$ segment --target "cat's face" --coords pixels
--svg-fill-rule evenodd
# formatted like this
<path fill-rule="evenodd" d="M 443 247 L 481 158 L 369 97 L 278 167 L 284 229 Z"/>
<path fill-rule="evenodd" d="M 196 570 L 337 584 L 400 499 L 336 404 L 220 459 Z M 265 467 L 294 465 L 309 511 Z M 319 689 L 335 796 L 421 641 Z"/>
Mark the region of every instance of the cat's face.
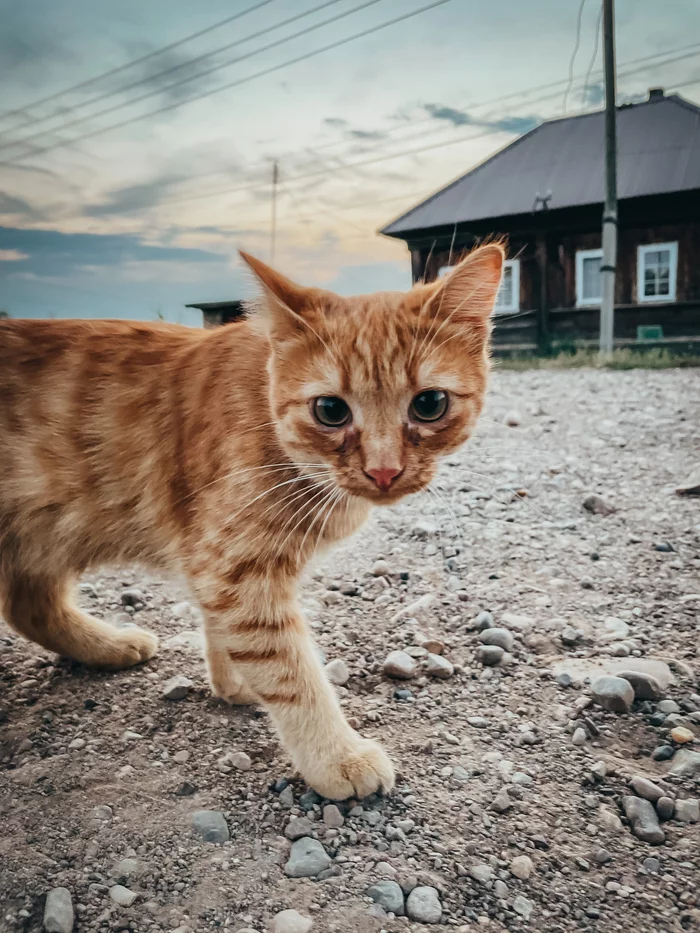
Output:
<path fill-rule="evenodd" d="M 383 293 L 345 298 L 323 290 L 302 288 L 253 258 L 242 254 L 263 285 L 263 297 L 257 309 L 269 335 L 272 349 L 270 364 L 270 400 L 279 438 L 289 457 L 309 474 L 327 471 L 333 483 L 346 492 L 385 505 L 428 486 L 441 459 L 469 438 L 482 407 L 487 382 L 489 321 L 501 277 L 503 249 L 495 244 L 476 249 L 441 282 L 416 286 L 407 293 Z"/>

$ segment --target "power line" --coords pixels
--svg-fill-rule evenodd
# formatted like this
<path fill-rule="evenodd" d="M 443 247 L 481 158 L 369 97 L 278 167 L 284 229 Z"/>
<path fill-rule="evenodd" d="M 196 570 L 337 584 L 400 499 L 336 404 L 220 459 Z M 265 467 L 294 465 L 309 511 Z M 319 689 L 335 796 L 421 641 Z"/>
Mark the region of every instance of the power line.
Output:
<path fill-rule="evenodd" d="M 138 103 L 231 66 L 291 40 L 306 33 L 302 31 L 223 63 L 168 85 L 154 88 L 147 93 L 91 114 L 72 120 L 62 122 L 58 126 L 38 131 L 29 135 L 0 145 L 0 150 L 26 145 L 33 140 L 59 130 L 64 130 Z M 304 12 L 252 33 L 209 52 L 183 62 L 150 76 L 139 79 L 119 88 L 113 89 L 62 111 L 61 118 L 67 114 L 123 93 L 140 86 L 152 84 L 160 78 L 214 57 L 224 52 L 311 15 L 339 2 L 341 0 L 324 0 L 326 1 Z M 309 32 L 342 18 L 356 11 L 352 10 L 310 28 Z M 57 119 L 57 114 L 35 119 L 34 123 Z M 382 0 L 368 0 L 366 7 Z"/>
<path fill-rule="evenodd" d="M 193 96 L 183 101 L 177 101 L 141 115 L 75 137 L 68 142 L 72 144 L 149 118 L 161 113 L 171 111 L 187 104 L 233 88 L 278 71 L 377 32 L 452 1 L 453 0 L 433 0 L 433 2 L 408 13 L 394 18 L 278 64 L 213 89 Z M 33 151 L 18 158 L 23 159 L 36 156 L 66 146 L 67 142 L 60 142 Z M 366 0 L 366 2 L 342 15 L 349 15 L 380 0 Z M 290 38 L 295 38 L 341 17 L 335 17 L 334 19 L 305 30 Z M 275 43 L 257 51 L 264 51 Z M 100 116 L 96 113 L 93 117 Z"/>
<path fill-rule="evenodd" d="M 567 110 L 567 102 L 569 93 L 573 84 L 573 70 L 577 53 L 580 46 L 582 19 L 582 15 L 586 0 L 581 0 L 578 11 L 576 29 L 576 36 L 575 43 L 569 65 L 569 74 L 568 83 L 564 94 L 563 105 L 563 114 L 565 117 Z"/>
<path fill-rule="evenodd" d="M 582 106 L 586 105 L 588 94 L 590 80 L 597 55 L 602 24 L 603 9 L 602 11 L 602 4 L 599 12 L 595 29 L 594 46 L 593 52 L 586 75 L 584 87 L 582 95 Z"/>
<path fill-rule="evenodd" d="M 276 0 L 263 0 L 246 9 L 230 16 L 208 27 L 188 35 L 183 38 L 122 65 L 118 66 L 90 79 L 86 79 L 68 88 L 27 104 L 20 108 L 0 113 L 0 119 L 5 119 L 11 116 L 23 115 L 26 111 L 64 96 L 103 80 L 172 50 L 224 26 L 275 1 Z"/>

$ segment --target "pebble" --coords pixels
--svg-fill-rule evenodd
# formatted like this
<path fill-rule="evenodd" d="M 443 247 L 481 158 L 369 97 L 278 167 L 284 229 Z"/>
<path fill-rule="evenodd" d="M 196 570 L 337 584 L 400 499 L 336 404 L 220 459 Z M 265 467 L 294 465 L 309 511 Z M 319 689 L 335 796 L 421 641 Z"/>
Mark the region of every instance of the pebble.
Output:
<path fill-rule="evenodd" d="M 300 818 L 292 818 L 285 828 L 285 835 L 290 841 L 294 841 L 312 834 L 315 828 L 313 823 L 305 816 Z"/>
<path fill-rule="evenodd" d="M 291 809 L 294 805 L 294 799 L 293 788 L 290 786 L 286 786 L 280 793 L 278 798 L 281 806 L 285 809 Z"/>
<path fill-rule="evenodd" d="M 613 676 L 604 675 L 593 682 L 591 687 L 594 698 L 603 709 L 613 712 L 622 713 L 630 710 L 634 701 L 634 691 L 629 681 Z"/>
<path fill-rule="evenodd" d="M 651 756 L 654 761 L 664 761 L 669 760 L 674 757 L 675 749 L 669 745 L 662 745 L 654 749 Z"/>
<path fill-rule="evenodd" d="M 661 870 L 661 864 L 659 859 L 654 857 L 647 857 L 642 861 L 642 866 L 648 873 L 655 874 L 659 874 Z"/>
<path fill-rule="evenodd" d="M 252 763 L 250 757 L 244 752 L 235 752 L 229 753 L 225 756 L 226 761 L 229 766 L 241 771 L 247 771 L 251 769 Z"/>
<path fill-rule="evenodd" d="M 603 516 L 607 516 L 615 512 L 615 507 L 597 494 L 590 494 L 584 498 L 582 505 L 584 509 L 592 514 L 597 514 Z"/>
<path fill-rule="evenodd" d="M 663 699 L 658 704 L 658 710 L 662 713 L 667 715 L 680 712 L 680 706 L 676 702 L 671 699 Z"/>
<path fill-rule="evenodd" d="M 514 410 L 507 413 L 504 419 L 505 426 L 513 427 L 518 427 L 521 423 L 521 417 L 517 411 Z"/>
<path fill-rule="evenodd" d="M 308 933 L 312 928 L 313 924 L 313 920 L 304 916 L 293 909 L 286 909 L 275 915 L 273 922 L 273 933 Z"/>
<path fill-rule="evenodd" d="M 687 823 L 697 823 L 700 819 L 700 802 L 696 799 L 678 799 L 675 804 L 675 819 L 680 822 Z"/>
<path fill-rule="evenodd" d="M 626 670 L 617 672 L 618 677 L 627 681 L 631 684 L 636 698 L 642 700 L 660 700 L 663 696 L 663 690 L 658 680 L 654 677 L 648 674 L 637 671 L 631 671 Z M 673 712 L 674 710 L 669 709 L 661 711 L 666 712 Z M 665 703 L 673 703 L 673 701 L 661 701 Z M 662 709 L 662 704 L 659 704 L 659 709 Z"/>
<path fill-rule="evenodd" d="M 664 791 L 651 781 L 641 776 L 634 776 L 629 782 L 631 787 L 638 796 L 655 803 L 664 796 Z"/>
<path fill-rule="evenodd" d="M 384 661 L 383 670 L 386 675 L 398 679 L 411 679 L 417 673 L 418 667 L 418 662 L 404 651 L 398 650 L 391 652 Z"/>
<path fill-rule="evenodd" d="M 467 723 L 471 726 L 475 728 L 484 729 L 490 725 L 489 720 L 483 717 L 473 716 L 471 717 L 467 717 Z"/>
<path fill-rule="evenodd" d="M 478 637 L 480 642 L 485 645 L 496 646 L 500 647 L 505 651 L 511 651 L 514 645 L 514 637 L 511 631 L 505 628 L 492 627 L 482 631 Z"/>
<path fill-rule="evenodd" d="M 113 886 L 109 890 L 109 896 L 119 906 L 127 908 L 131 906 L 136 900 L 139 895 L 123 885 L 118 884 Z"/>
<path fill-rule="evenodd" d="M 504 649 L 495 645 L 482 645 L 478 648 L 476 656 L 477 661 L 486 666 L 495 666 L 501 662 L 505 653 Z"/>
<path fill-rule="evenodd" d="M 683 749 L 675 753 L 674 760 L 674 764 L 668 773 L 685 779 L 692 779 L 700 776 L 700 752 L 695 752 L 687 749 Z"/>
<path fill-rule="evenodd" d="M 196 835 L 200 837 L 203 841 L 211 843 L 221 843 L 229 841 L 230 836 L 228 826 L 224 817 L 220 811 L 206 810 L 201 810 L 194 813 L 192 817 L 192 828 Z"/>
<path fill-rule="evenodd" d="M 338 829 L 343 826 L 345 821 L 343 815 L 339 809 L 335 804 L 328 804 L 323 809 L 323 823 L 329 828 L 334 829 Z"/>
<path fill-rule="evenodd" d="M 45 933 L 72 933 L 75 917 L 70 890 L 64 887 L 57 887 L 48 892 L 45 904 L 43 922 Z"/>
<path fill-rule="evenodd" d="M 450 661 L 440 655 L 428 653 L 427 662 L 425 670 L 428 675 L 440 679 L 449 679 L 454 673 L 454 667 Z"/>
<path fill-rule="evenodd" d="M 494 626 L 494 619 L 492 613 L 488 611 L 481 611 L 475 618 L 472 623 L 472 627 L 480 631 L 483 631 Z"/>
<path fill-rule="evenodd" d="M 82 750 L 87 744 L 85 739 L 81 738 L 76 738 L 69 743 L 68 748 L 71 750 Z"/>
<path fill-rule="evenodd" d="M 587 734 L 584 728 L 578 726 L 573 733 L 572 744 L 576 746 L 582 746 L 586 743 L 587 739 Z"/>
<path fill-rule="evenodd" d="M 325 669 L 327 679 L 333 684 L 337 686 L 344 686 L 350 678 L 350 672 L 345 662 L 341 659 L 336 659 L 326 664 Z"/>
<path fill-rule="evenodd" d="M 468 871 L 469 876 L 474 880 L 484 885 L 489 885 L 493 880 L 495 872 L 493 868 L 489 865 L 484 863 L 470 867 Z"/>
<path fill-rule="evenodd" d="M 513 806 L 513 802 L 509 796 L 507 788 L 503 787 L 498 793 L 491 804 L 491 809 L 499 813 L 504 813 Z"/>
<path fill-rule="evenodd" d="M 508 897 L 508 886 L 500 879 L 495 881 L 493 889 L 496 897 L 500 899 L 504 899 Z"/>
<path fill-rule="evenodd" d="M 511 783 L 521 786 L 528 787 L 532 786 L 534 782 L 532 777 L 528 774 L 523 772 L 514 772 L 511 778 Z"/>
<path fill-rule="evenodd" d="M 681 726 L 677 726 L 671 730 L 671 737 L 677 744 L 686 744 L 692 742 L 696 735 L 688 728 Z"/>
<path fill-rule="evenodd" d="M 293 842 L 291 849 L 290 856 L 284 868 L 285 875 L 295 878 L 313 877 L 331 866 L 331 859 L 319 841 L 309 837 L 305 837 Z"/>
<path fill-rule="evenodd" d="M 510 872 L 516 877 L 521 880 L 528 880 L 530 877 L 534 869 L 534 865 L 530 857 L 526 855 L 514 857 L 510 865 Z"/>
<path fill-rule="evenodd" d="M 413 889 L 407 898 L 406 911 L 409 918 L 417 922 L 428 924 L 439 924 L 442 916 L 442 908 L 438 892 L 433 886 L 418 886 Z"/>
<path fill-rule="evenodd" d="M 534 909 L 534 903 L 520 893 L 514 898 L 512 906 L 514 911 L 526 921 L 528 921 Z"/>
<path fill-rule="evenodd" d="M 386 576 L 390 573 L 390 569 L 389 565 L 385 560 L 379 559 L 374 564 L 372 568 L 371 573 L 375 576 Z"/>
<path fill-rule="evenodd" d="M 675 801 L 671 797 L 663 796 L 657 800 L 655 806 L 660 820 L 667 821 L 673 818 L 675 806 Z"/>
<path fill-rule="evenodd" d="M 371 897 L 375 904 L 379 904 L 385 911 L 394 913 L 397 916 L 403 916 L 404 912 L 404 897 L 403 892 L 400 886 L 396 881 L 390 880 L 386 880 L 375 883 L 367 890 L 367 894 Z"/>
<path fill-rule="evenodd" d="M 183 675 L 176 675 L 168 680 L 163 686 L 162 691 L 162 695 L 165 699 L 173 701 L 178 701 L 183 699 L 187 696 L 194 685 L 190 679 Z"/>
<path fill-rule="evenodd" d="M 568 688 L 573 684 L 573 679 L 569 673 L 563 672 L 557 676 L 556 681 L 557 685 L 564 689 Z"/>
<path fill-rule="evenodd" d="M 652 803 L 642 798 L 631 796 L 624 796 L 621 801 L 625 813 L 630 822 L 633 833 L 640 839 L 653 845 L 661 845 L 665 840 L 665 835 L 659 824 L 658 817 Z"/>

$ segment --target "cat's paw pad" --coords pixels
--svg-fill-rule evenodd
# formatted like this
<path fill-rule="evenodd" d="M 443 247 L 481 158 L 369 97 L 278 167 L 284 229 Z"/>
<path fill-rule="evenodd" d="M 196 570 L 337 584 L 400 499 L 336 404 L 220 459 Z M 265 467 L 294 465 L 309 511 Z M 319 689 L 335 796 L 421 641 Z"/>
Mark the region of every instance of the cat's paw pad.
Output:
<path fill-rule="evenodd" d="M 393 765 L 381 746 L 371 740 L 359 739 L 351 751 L 336 760 L 321 765 L 317 764 L 307 773 L 302 772 L 311 786 L 319 793 L 329 799 L 340 800 L 352 797 L 362 798 L 379 791 L 388 792 L 393 788 L 395 779 Z"/>
<path fill-rule="evenodd" d="M 216 697 L 232 705 L 250 705 L 258 702 L 257 697 L 242 684 L 232 680 L 225 678 L 221 681 L 210 678 L 210 686 L 212 694 Z"/>
<path fill-rule="evenodd" d="M 98 666 L 117 670 L 130 667 L 151 659 L 158 652 L 158 638 L 152 633 L 135 626 L 129 626 L 118 630 L 118 637 L 105 646 L 104 653 L 96 663 Z"/>

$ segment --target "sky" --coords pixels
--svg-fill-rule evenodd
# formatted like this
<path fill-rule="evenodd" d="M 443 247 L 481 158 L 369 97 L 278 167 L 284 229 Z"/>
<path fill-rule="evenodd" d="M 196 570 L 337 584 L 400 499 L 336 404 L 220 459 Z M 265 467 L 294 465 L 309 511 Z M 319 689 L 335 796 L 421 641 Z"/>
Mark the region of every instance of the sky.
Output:
<path fill-rule="evenodd" d="M 379 227 L 546 119 L 601 107 L 602 83 L 598 0 L 457 0 L 408 0 L 153 0 L 120 0 L 109 5 L 88 0 L 0 0 L 0 308 L 12 316 L 160 318 L 198 326 L 202 316 L 185 308 L 188 303 L 242 298 L 252 293 L 236 251 L 241 247 L 267 261 L 271 259 L 272 164 L 280 166 L 274 263 L 292 278 L 347 294 L 410 286 L 410 261 L 405 244 L 378 235 Z M 662 86 L 700 104 L 700 49 L 686 48 L 700 37 L 700 4 L 695 0 L 616 0 L 619 100 L 644 100 L 649 87 Z"/>

